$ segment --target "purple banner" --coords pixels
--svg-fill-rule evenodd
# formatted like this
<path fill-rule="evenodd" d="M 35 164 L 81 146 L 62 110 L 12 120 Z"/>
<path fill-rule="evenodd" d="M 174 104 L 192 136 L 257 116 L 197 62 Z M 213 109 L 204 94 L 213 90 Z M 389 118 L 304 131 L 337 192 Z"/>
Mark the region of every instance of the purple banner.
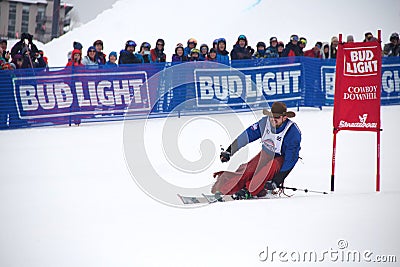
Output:
<path fill-rule="evenodd" d="M 14 96 L 17 106 L 18 115 L 22 119 L 34 120 L 39 119 L 81 115 L 80 116 L 86 118 L 96 115 L 115 114 L 116 110 L 120 115 L 129 106 L 131 111 L 140 113 L 149 112 L 157 96 L 156 90 L 149 91 L 147 71 L 129 70 L 129 68 L 120 68 L 118 72 L 105 69 L 101 70 L 81 70 L 73 72 L 71 69 L 66 69 L 60 72 L 41 72 L 41 74 L 16 77 L 13 78 Z"/>

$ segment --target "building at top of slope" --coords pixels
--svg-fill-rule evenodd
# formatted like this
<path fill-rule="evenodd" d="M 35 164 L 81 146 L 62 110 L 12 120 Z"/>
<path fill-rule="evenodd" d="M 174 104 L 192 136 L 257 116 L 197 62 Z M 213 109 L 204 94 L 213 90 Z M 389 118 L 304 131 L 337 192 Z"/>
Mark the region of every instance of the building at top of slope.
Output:
<path fill-rule="evenodd" d="M 0 35 L 1 39 L 6 38 L 14 38 L 19 39 L 22 33 L 27 32 L 35 36 L 34 38 L 44 43 L 49 42 L 52 38 L 60 36 L 69 30 L 70 22 L 71 24 L 70 12 L 73 7 L 73 5 L 63 2 L 51 0 L 6 0 L 4 1 L 0 1 Z M 55 3 L 60 3 L 59 8 L 54 11 L 59 13 L 58 28 L 53 35 L 52 33 L 53 15 L 53 8 Z"/>

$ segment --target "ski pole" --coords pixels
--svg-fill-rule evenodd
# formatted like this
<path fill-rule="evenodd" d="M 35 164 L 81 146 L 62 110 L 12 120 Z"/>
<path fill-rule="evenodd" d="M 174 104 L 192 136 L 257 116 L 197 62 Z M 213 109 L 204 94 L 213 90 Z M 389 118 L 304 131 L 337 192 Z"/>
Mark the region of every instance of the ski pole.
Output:
<path fill-rule="evenodd" d="M 283 189 L 288 189 L 294 191 L 302 191 L 306 193 L 315 193 L 324 194 L 328 194 L 327 192 L 321 191 L 317 191 L 305 189 L 300 189 L 292 187 L 288 187 L 282 186 L 284 187 L 279 187 Z"/>

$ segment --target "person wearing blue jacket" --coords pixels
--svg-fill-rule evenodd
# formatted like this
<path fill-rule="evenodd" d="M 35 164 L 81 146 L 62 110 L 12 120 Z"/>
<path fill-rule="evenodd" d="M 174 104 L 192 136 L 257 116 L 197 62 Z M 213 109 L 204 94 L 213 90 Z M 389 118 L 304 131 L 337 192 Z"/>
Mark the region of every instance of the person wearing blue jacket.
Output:
<path fill-rule="evenodd" d="M 278 48 L 278 41 L 276 37 L 271 37 L 270 40 L 270 45 L 267 49 L 266 47 L 266 57 L 269 58 L 277 58 L 279 57 Z"/>
<path fill-rule="evenodd" d="M 197 44 L 197 40 L 195 38 L 191 38 L 189 39 L 188 39 L 187 43 L 187 47 L 184 48 L 184 56 L 185 56 L 189 57 L 190 55 L 191 50 L 194 48 L 196 48 Z"/>
<path fill-rule="evenodd" d="M 199 50 L 200 50 L 199 58 L 201 61 L 205 61 L 207 57 L 209 50 L 209 48 L 207 44 L 203 44 L 201 45 Z"/>
<path fill-rule="evenodd" d="M 110 52 L 109 56 L 109 60 L 105 63 L 104 67 L 107 68 L 114 68 L 118 67 L 117 60 L 117 52 L 113 51 L 111 52 Z"/>
<path fill-rule="evenodd" d="M 140 51 L 137 53 L 134 54 L 143 62 L 141 63 L 153 63 L 152 56 L 151 58 L 151 53 L 150 51 L 151 47 L 150 43 L 146 42 L 143 42 L 140 47 Z"/>
<path fill-rule="evenodd" d="M 230 64 L 229 53 L 226 49 L 226 42 L 225 38 L 219 38 L 217 44 L 217 54 L 216 61 L 219 63 L 228 65 Z"/>
<path fill-rule="evenodd" d="M 218 178 L 212 188 L 212 192 L 233 195 L 233 197 L 238 199 L 249 198 L 253 196 L 264 196 L 269 192 L 274 193 L 276 189 L 281 187 L 285 179 L 294 167 L 299 159 L 299 155 L 301 139 L 301 133 L 296 123 L 289 119 L 295 116 L 295 113 L 287 110 L 286 104 L 282 102 L 274 102 L 270 111 L 265 109 L 263 112 L 266 116 L 248 128 L 234 140 L 226 150 L 221 152 L 220 159 L 223 163 L 229 161 L 232 156 L 243 147 L 256 140 L 261 139 L 262 143 L 262 150 L 252 159 L 248 163 L 240 165 L 236 172 L 222 171 L 214 173 L 214 177 Z"/>

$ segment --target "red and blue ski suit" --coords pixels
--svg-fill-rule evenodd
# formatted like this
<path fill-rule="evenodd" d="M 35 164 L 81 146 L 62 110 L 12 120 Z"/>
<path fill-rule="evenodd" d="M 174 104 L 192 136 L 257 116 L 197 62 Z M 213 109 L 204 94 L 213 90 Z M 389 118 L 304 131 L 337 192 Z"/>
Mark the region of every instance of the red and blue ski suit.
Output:
<path fill-rule="evenodd" d="M 249 127 L 237 137 L 227 150 L 233 155 L 241 148 L 254 141 L 260 139 L 262 140 L 262 150 L 253 158 L 247 163 L 240 165 L 238 169 L 234 172 L 219 172 L 217 183 L 219 179 L 221 183 L 213 187 L 213 191 L 219 191 L 224 194 L 233 194 L 245 187 L 253 195 L 258 195 L 264 188 L 265 183 L 272 180 L 278 187 L 284 180 L 293 168 L 299 159 L 299 155 L 301 138 L 301 132 L 295 123 L 288 118 L 281 126 L 276 129 L 270 125 L 269 117 L 265 116 L 259 121 Z M 268 138 L 271 136 L 277 138 Z"/>

